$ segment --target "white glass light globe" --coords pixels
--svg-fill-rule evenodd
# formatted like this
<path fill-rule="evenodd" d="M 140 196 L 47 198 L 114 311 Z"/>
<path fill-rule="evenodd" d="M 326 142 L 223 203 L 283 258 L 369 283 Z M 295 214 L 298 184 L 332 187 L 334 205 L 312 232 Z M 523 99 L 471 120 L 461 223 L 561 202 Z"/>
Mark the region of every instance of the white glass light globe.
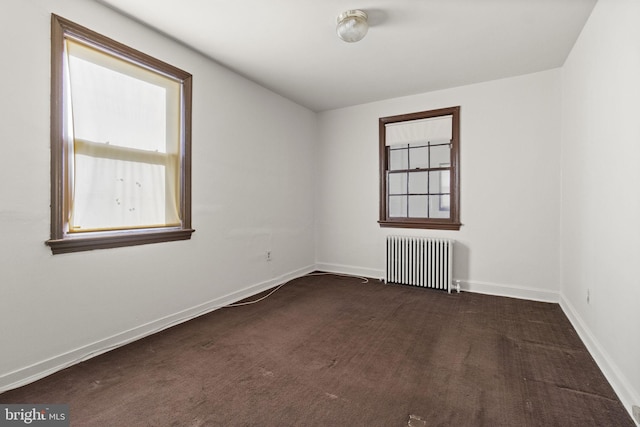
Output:
<path fill-rule="evenodd" d="M 346 42 L 356 42 L 362 39 L 366 34 L 368 30 L 367 14 L 360 10 L 349 10 L 339 15 L 337 19 L 337 33 L 340 38 Z"/>

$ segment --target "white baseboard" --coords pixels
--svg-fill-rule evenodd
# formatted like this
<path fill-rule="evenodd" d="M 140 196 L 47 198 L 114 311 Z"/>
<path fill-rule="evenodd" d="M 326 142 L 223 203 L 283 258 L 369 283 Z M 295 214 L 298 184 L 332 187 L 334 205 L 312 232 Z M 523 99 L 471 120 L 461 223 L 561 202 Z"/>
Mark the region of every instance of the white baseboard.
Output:
<path fill-rule="evenodd" d="M 636 390 L 626 379 L 609 355 L 603 348 L 582 319 L 575 308 L 563 294 L 560 294 L 560 306 L 583 342 L 589 352 L 623 404 L 636 424 L 640 426 L 639 422 L 633 418 L 632 405 L 640 403 L 640 391 Z"/>
<path fill-rule="evenodd" d="M 459 282 L 462 291 L 522 299 L 546 302 L 559 303 L 559 292 L 548 290 L 544 290 L 520 286 L 500 284 L 485 282 L 454 279 L 454 282 Z M 317 263 L 316 268 L 321 271 L 380 279 L 385 280 L 385 270 L 358 267 L 340 264 L 324 263 Z"/>
<path fill-rule="evenodd" d="M 385 276 L 385 271 L 383 270 L 374 269 L 351 266 L 338 264 L 326 263 L 316 263 L 316 269 L 320 271 L 334 273 L 351 275 L 356 276 L 360 276 L 370 278 L 383 279 Z"/>
<path fill-rule="evenodd" d="M 459 280 L 454 278 L 454 282 L 458 281 L 460 284 L 461 291 L 516 298 L 545 302 L 559 303 L 559 292 L 548 290 L 544 290 L 520 286 L 500 284 L 485 282 L 465 280 Z M 340 264 L 324 263 L 317 263 L 316 268 L 321 271 L 380 279 L 385 280 L 385 270 L 358 267 Z"/>
<path fill-rule="evenodd" d="M 263 282 L 249 286 L 243 289 L 190 308 L 122 332 L 79 348 L 70 351 L 19 369 L 0 376 L 0 393 L 25 385 L 61 370 L 119 347 L 179 324 L 256 294 L 312 272 L 316 269 L 315 265 L 311 265 Z"/>
<path fill-rule="evenodd" d="M 461 290 L 469 292 L 515 298 L 544 302 L 559 303 L 559 292 L 550 290 L 546 290 L 520 286 L 500 284 L 486 282 L 463 280 L 459 280 Z M 458 280 L 454 278 L 454 282 Z"/>

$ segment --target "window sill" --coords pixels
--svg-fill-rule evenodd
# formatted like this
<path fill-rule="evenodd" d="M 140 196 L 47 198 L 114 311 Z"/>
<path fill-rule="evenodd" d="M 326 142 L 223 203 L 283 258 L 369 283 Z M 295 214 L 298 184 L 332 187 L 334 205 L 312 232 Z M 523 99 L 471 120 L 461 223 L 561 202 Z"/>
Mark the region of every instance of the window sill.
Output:
<path fill-rule="evenodd" d="M 53 254 L 58 254 L 121 247 L 184 240 L 190 240 L 192 233 L 196 230 L 190 229 L 180 229 L 178 230 L 169 230 L 146 232 L 125 233 L 86 237 L 71 237 L 63 239 L 51 239 L 45 242 L 46 245 L 50 246 Z"/>
<path fill-rule="evenodd" d="M 452 230 L 459 230 L 462 224 L 458 222 L 452 222 L 448 221 L 436 222 L 435 220 L 425 221 L 415 220 L 407 219 L 409 220 L 402 219 L 404 220 L 382 220 L 378 221 L 380 227 L 397 228 L 431 229 Z"/>

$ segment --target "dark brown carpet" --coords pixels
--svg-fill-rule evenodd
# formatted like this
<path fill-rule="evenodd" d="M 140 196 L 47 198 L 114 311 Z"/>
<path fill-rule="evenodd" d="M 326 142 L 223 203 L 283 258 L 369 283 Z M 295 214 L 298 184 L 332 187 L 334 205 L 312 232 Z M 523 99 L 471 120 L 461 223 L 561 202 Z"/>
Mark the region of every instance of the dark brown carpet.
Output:
<path fill-rule="evenodd" d="M 72 426 L 492 426 L 635 426 L 558 305 L 466 293 L 450 295 L 436 291 L 333 276 L 314 276 L 294 280 L 260 303 L 241 307 L 225 308 L 82 363 L 27 386 L 0 395 L 1 403 L 69 403 Z"/>

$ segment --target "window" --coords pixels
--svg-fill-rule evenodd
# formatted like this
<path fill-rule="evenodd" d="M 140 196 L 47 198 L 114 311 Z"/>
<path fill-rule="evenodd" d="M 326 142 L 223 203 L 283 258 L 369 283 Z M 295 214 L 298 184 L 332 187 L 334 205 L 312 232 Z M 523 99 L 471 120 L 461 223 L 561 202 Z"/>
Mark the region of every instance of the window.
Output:
<path fill-rule="evenodd" d="M 51 239 L 47 241 L 54 254 L 187 239 L 191 237 L 190 133 L 191 119 L 191 75 L 185 72 L 60 17 L 52 14 L 51 163 Z"/>
<path fill-rule="evenodd" d="M 387 227 L 421 228 L 457 230 L 461 227 L 459 217 L 459 106 L 443 109 L 379 118 L 380 181 L 380 226 Z"/>

